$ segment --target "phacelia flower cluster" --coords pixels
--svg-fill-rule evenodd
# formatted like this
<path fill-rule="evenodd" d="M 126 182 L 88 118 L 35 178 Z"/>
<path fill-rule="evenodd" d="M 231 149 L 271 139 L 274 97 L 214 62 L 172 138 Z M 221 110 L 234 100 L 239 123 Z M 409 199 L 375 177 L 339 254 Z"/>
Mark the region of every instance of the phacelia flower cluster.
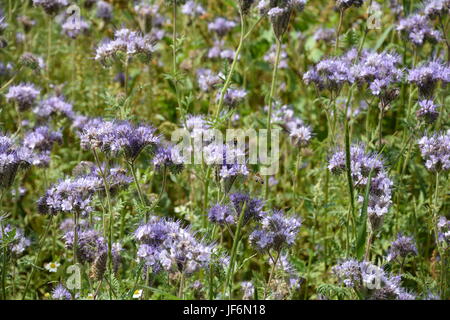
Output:
<path fill-rule="evenodd" d="M 9 251 L 16 256 L 21 255 L 31 243 L 29 239 L 25 237 L 23 230 L 19 228 L 11 226 L 9 224 L 0 229 L 0 243 L 2 246 L 6 246 Z M 14 233 L 14 237 L 7 236 L 11 234 Z M 4 242 L 5 238 L 9 239 L 8 242 Z"/>
<path fill-rule="evenodd" d="M 0 189 L 6 189 L 12 186 L 14 180 L 17 173 L 19 169 L 25 169 L 31 165 L 32 154 L 28 148 L 16 146 L 13 140 L 9 137 L 0 133 Z"/>
<path fill-rule="evenodd" d="M 33 5 L 42 7 L 47 14 L 52 15 L 58 13 L 61 9 L 65 7 L 69 4 L 67 0 L 33 0 Z"/>
<path fill-rule="evenodd" d="M 333 267 L 333 272 L 346 287 L 352 288 L 359 292 L 365 299 L 374 300 L 414 300 L 415 296 L 401 287 L 401 276 L 393 276 L 389 274 L 381 268 L 366 261 L 359 262 L 353 259 L 349 259 Z"/>
<path fill-rule="evenodd" d="M 446 217 L 440 216 L 438 222 L 437 221 L 438 238 L 437 240 L 439 245 L 447 251 L 450 247 L 450 222 Z"/>
<path fill-rule="evenodd" d="M 247 95 L 247 91 L 244 89 L 242 89 L 228 88 L 224 95 L 223 100 L 224 105 L 228 107 L 229 108 L 234 108 L 238 106 L 245 98 Z M 221 98 L 221 94 L 219 91 L 216 98 L 217 102 Z"/>
<path fill-rule="evenodd" d="M 152 272 L 158 272 L 163 270 L 170 273 L 181 273 L 190 275 L 208 266 L 215 248 L 211 245 L 207 245 L 197 240 L 192 232 L 188 229 L 182 227 L 178 221 L 174 221 L 157 217 L 151 217 L 149 222 L 138 227 L 134 234 L 135 238 L 139 244 L 138 251 L 138 256 Z"/>
<path fill-rule="evenodd" d="M 34 110 L 34 112 L 38 117 L 47 119 L 53 116 L 61 115 L 70 119 L 74 118 L 73 105 L 65 101 L 64 97 L 60 96 L 53 96 L 40 102 Z"/>
<path fill-rule="evenodd" d="M 63 33 L 67 36 L 73 39 L 77 38 L 78 36 L 82 34 L 86 34 L 90 27 L 90 24 L 86 21 L 80 17 L 77 17 L 69 16 L 61 25 Z"/>
<path fill-rule="evenodd" d="M 351 72 L 353 60 L 357 58 L 357 51 L 353 49 L 339 57 L 328 58 L 321 61 L 303 75 L 303 79 L 306 84 L 314 83 L 319 90 L 339 91 L 345 83 L 353 83 L 355 79 L 353 73 Z"/>
<path fill-rule="evenodd" d="M 7 94 L 5 96 L 8 101 L 12 101 L 16 103 L 19 111 L 22 112 L 27 110 L 31 108 L 34 104 L 41 91 L 32 84 L 18 84 L 20 85 L 10 87 Z"/>
<path fill-rule="evenodd" d="M 189 0 L 181 7 L 181 11 L 182 13 L 191 17 L 198 17 L 204 15 L 206 12 L 202 5 L 193 0 Z"/>
<path fill-rule="evenodd" d="M 430 136 L 425 136 L 419 139 L 418 143 L 421 153 L 422 157 L 425 161 L 425 166 L 428 170 L 433 171 L 446 171 L 450 169 L 450 129 L 445 133 L 435 133 Z"/>
<path fill-rule="evenodd" d="M 55 143 L 62 143 L 62 134 L 59 132 L 53 131 L 47 126 L 40 126 L 26 133 L 23 142 L 25 147 L 31 150 L 35 156 L 33 159 L 33 164 L 37 166 L 48 166 L 50 159 L 50 153 L 52 148 Z"/>
<path fill-rule="evenodd" d="M 202 91 L 207 92 L 209 92 L 215 88 L 218 84 L 222 82 L 221 76 L 218 74 L 212 73 L 214 72 L 209 69 L 201 69 L 197 70 L 197 79 L 198 85 Z"/>
<path fill-rule="evenodd" d="M 416 114 L 418 118 L 424 119 L 426 123 L 434 123 L 437 119 L 439 115 L 438 108 L 432 100 L 422 100 L 418 102 L 418 103 L 420 107 L 419 110 L 417 110 Z"/>
<path fill-rule="evenodd" d="M 93 198 L 96 193 L 104 194 L 106 192 L 102 178 L 98 167 L 92 167 L 90 173 L 72 178 L 68 178 L 59 182 L 48 189 L 45 195 L 38 200 L 38 211 L 43 214 L 48 214 L 55 215 L 59 213 L 75 213 L 83 215 L 90 213 L 93 209 L 91 205 Z M 131 183 L 132 179 L 125 174 L 125 170 L 121 168 L 112 168 L 107 172 L 104 167 L 101 169 L 105 176 L 110 192 L 113 193 Z"/>
<path fill-rule="evenodd" d="M 208 50 L 207 57 L 210 59 L 214 59 L 218 58 L 230 60 L 233 60 L 235 56 L 235 52 L 233 49 L 229 48 L 225 48 L 225 44 L 224 40 L 215 40 L 212 47 Z"/>
<path fill-rule="evenodd" d="M 177 150 L 177 149 L 169 145 L 167 146 L 161 146 L 157 148 L 152 161 L 154 166 L 156 170 L 167 169 L 174 174 L 178 174 L 183 170 L 184 166 L 184 160 Z"/>
<path fill-rule="evenodd" d="M 429 0 L 425 5 L 425 7 L 423 11 L 426 16 L 431 19 L 433 19 L 439 16 L 444 16 L 448 14 L 450 10 L 450 1 L 448 0 Z"/>
<path fill-rule="evenodd" d="M 391 198 L 393 181 L 388 176 L 383 164 L 383 162 L 379 155 L 368 153 L 365 152 L 364 146 L 360 145 L 353 145 L 350 149 L 350 161 L 352 180 L 356 189 L 360 191 L 359 201 L 363 202 L 363 198 L 370 173 L 372 172 L 371 177 L 368 204 L 368 214 L 369 220 L 373 229 L 377 229 L 381 225 L 383 217 L 387 213 L 392 202 Z M 333 174 L 340 174 L 347 170 L 345 151 L 337 151 L 330 157 L 328 168 Z"/>
<path fill-rule="evenodd" d="M 409 254 L 414 256 L 418 254 L 416 246 L 412 237 L 405 236 L 400 233 L 395 241 L 393 241 L 389 250 L 387 257 L 387 261 L 391 261 L 406 258 Z"/>
<path fill-rule="evenodd" d="M 108 66 L 111 60 L 117 57 L 121 54 L 125 55 L 128 57 L 136 56 L 140 58 L 144 61 L 148 61 L 150 60 L 155 49 L 154 46 L 154 40 L 151 36 L 147 35 L 142 36 L 137 32 L 124 28 L 116 31 L 113 40 L 107 41 L 99 45 L 96 51 L 95 60 L 100 61 L 104 66 Z"/>
<path fill-rule="evenodd" d="M 269 251 L 272 249 L 278 252 L 280 252 L 283 248 L 292 246 L 294 243 L 300 227 L 301 225 L 301 220 L 293 217 L 288 217 L 280 210 L 275 210 L 272 214 L 263 216 L 260 225 L 250 236 L 250 241 L 255 248 L 260 251 Z"/>
<path fill-rule="evenodd" d="M 223 37 L 224 36 L 238 24 L 234 21 L 228 20 L 222 17 L 217 17 L 214 21 L 209 23 L 208 26 L 208 30 L 212 32 L 215 32 L 219 37 Z"/>
<path fill-rule="evenodd" d="M 86 124 L 83 129 L 80 135 L 80 142 L 83 149 L 90 150 L 98 149 L 110 155 L 123 154 L 127 161 L 134 162 L 144 148 L 149 148 L 152 153 L 159 144 L 159 137 L 155 133 L 155 129 L 148 125 L 143 124 L 139 125 L 134 125 L 126 121 L 111 121 L 97 120 Z"/>
<path fill-rule="evenodd" d="M 351 71 L 356 82 L 360 85 L 367 84 L 373 95 L 379 96 L 383 99 L 391 95 L 389 91 L 392 85 L 397 84 L 401 81 L 402 76 L 402 72 L 399 67 L 400 61 L 400 57 L 394 53 L 384 52 L 380 53 L 372 52 L 363 52 L 360 60 L 352 66 Z"/>
<path fill-rule="evenodd" d="M 433 29 L 427 17 L 419 14 L 415 14 L 401 20 L 400 21 L 397 30 L 405 34 L 412 43 L 417 46 L 421 46 L 427 41 L 434 43 L 441 41 L 442 37 L 441 32 L 437 30 Z"/>
<path fill-rule="evenodd" d="M 53 289 L 52 294 L 52 299 L 57 300 L 70 300 L 72 299 L 72 295 L 71 294 L 62 284 L 59 284 Z"/>
<path fill-rule="evenodd" d="M 433 96 L 434 91 L 438 83 L 441 82 L 445 85 L 450 82 L 450 67 L 446 64 L 442 63 L 438 61 L 430 61 L 425 63 L 420 66 L 409 71 L 408 77 L 408 81 L 418 86 L 420 96 L 425 98 L 429 98 Z"/>

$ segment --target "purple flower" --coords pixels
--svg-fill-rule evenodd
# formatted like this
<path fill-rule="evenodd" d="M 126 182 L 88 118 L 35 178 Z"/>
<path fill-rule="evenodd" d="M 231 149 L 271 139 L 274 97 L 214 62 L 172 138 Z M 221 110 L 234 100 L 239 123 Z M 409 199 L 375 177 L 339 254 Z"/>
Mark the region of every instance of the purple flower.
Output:
<path fill-rule="evenodd" d="M 397 30 L 407 35 L 409 39 L 413 44 L 417 46 L 422 46 L 426 40 L 427 41 L 434 43 L 441 41 L 442 37 L 441 33 L 439 31 L 432 28 L 426 16 L 415 14 L 401 20 L 400 21 Z"/>
<path fill-rule="evenodd" d="M 247 94 L 246 90 L 242 89 L 240 89 L 228 88 L 224 95 L 223 100 L 224 105 L 225 105 L 230 108 L 235 108 L 240 103 L 244 100 Z M 221 93 L 219 91 L 215 100 L 219 101 L 221 97 Z"/>
<path fill-rule="evenodd" d="M 275 211 L 270 215 L 264 216 L 261 221 L 261 227 L 257 229 L 250 235 L 249 239 L 254 247 L 261 251 L 270 251 L 270 249 L 280 252 L 282 248 L 293 246 L 301 224 L 301 219 L 290 217 L 286 217 L 281 209 L 280 211 Z"/>
<path fill-rule="evenodd" d="M 235 21 L 231 21 L 226 19 L 222 17 L 217 17 L 214 21 L 209 23 L 208 26 L 208 30 L 216 33 L 219 37 L 223 37 L 224 36 L 232 29 L 237 25 Z"/>
<path fill-rule="evenodd" d="M 425 136 L 419 139 L 418 143 L 421 153 L 422 157 L 425 161 L 425 165 L 428 170 L 433 171 L 446 171 L 450 169 L 450 130 L 447 130 L 447 132 L 442 134 L 436 133 L 430 136 Z"/>
<path fill-rule="evenodd" d="M 15 177 L 18 170 L 29 167 L 31 164 L 32 155 L 28 148 L 16 146 L 11 138 L 5 135 L 0 134 L 0 189 L 6 189 L 12 186 Z"/>
<path fill-rule="evenodd" d="M 61 9 L 69 4 L 67 0 L 33 0 L 33 4 L 36 6 L 41 6 L 47 14 L 52 15 L 56 14 Z"/>
<path fill-rule="evenodd" d="M 181 272 L 188 275 L 199 271 L 209 265 L 214 248 L 213 246 L 204 244 L 196 239 L 191 231 L 181 227 L 179 222 L 155 217 L 151 217 L 149 222 L 138 227 L 134 234 L 135 239 L 139 242 L 138 253 L 138 258 L 145 262 L 146 266 L 156 273 L 162 270 L 172 273 Z"/>
<path fill-rule="evenodd" d="M 72 299 L 72 295 L 70 293 L 62 284 L 59 284 L 53 289 L 52 294 L 52 298 L 55 300 L 70 300 Z"/>
<path fill-rule="evenodd" d="M 424 14 L 431 19 L 433 19 L 436 17 L 440 16 L 444 16 L 448 14 L 450 9 L 450 1 L 448 0 L 429 0 L 426 4 L 424 10 Z"/>
<path fill-rule="evenodd" d="M 416 113 L 417 117 L 422 118 L 428 123 L 434 123 L 437 119 L 439 115 L 438 108 L 434 103 L 432 100 L 420 100 L 419 103 L 420 108 Z"/>
<path fill-rule="evenodd" d="M 227 205 L 223 205 L 217 204 L 210 208 L 210 209 L 208 213 L 208 217 L 211 222 L 219 224 L 229 224 L 231 225 L 236 223 L 236 214 L 233 208 L 232 208 Z"/>
<path fill-rule="evenodd" d="M 368 212 L 369 220 L 373 229 L 377 229 L 380 226 L 384 216 L 388 211 L 391 204 L 391 198 L 393 181 L 388 176 L 383 164 L 383 162 L 379 155 L 366 153 L 363 145 L 353 145 L 350 149 L 350 162 L 352 178 L 353 183 L 356 189 L 360 191 L 359 201 L 362 202 L 364 199 L 363 195 L 367 185 L 370 172 L 372 172 L 370 184 L 368 207 Z M 337 150 L 330 158 L 328 168 L 333 174 L 340 174 L 347 170 L 345 151 Z"/>
<path fill-rule="evenodd" d="M 164 167 L 169 169 L 173 174 L 177 174 L 181 172 L 184 167 L 183 162 L 183 158 L 178 154 L 177 149 L 170 146 L 164 147 L 160 146 L 156 151 L 152 161 L 156 169 L 159 170 Z"/>
<path fill-rule="evenodd" d="M 214 89 L 218 84 L 222 82 L 221 76 L 219 75 L 214 74 L 210 69 L 201 69 L 197 70 L 197 81 L 199 86 L 202 91 L 207 92 L 208 92 Z"/>
<path fill-rule="evenodd" d="M 41 91 L 32 84 L 18 84 L 20 85 L 10 87 L 8 92 L 5 96 L 8 101 L 13 101 L 17 104 L 18 110 L 22 112 L 27 110 L 31 108 L 34 104 L 37 97 Z"/>
<path fill-rule="evenodd" d="M 86 34 L 90 27 L 90 24 L 80 17 L 70 16 L 67 17 L 67 18 L 61 26 L 64 34 L 73 39 L 77 38 L 78 36 L 82 34 Z"/>
<path fill-rule="evenodd" d="M 438 61 L 430 61 L 422 65 L 409 71 L 408 80 L 411 83 L 413 83 L 418 86 L 420 95 L 424 97 L 431 98 L 438 83 L 440 81 L 444 84 L 450 83 L 450 67 L 446 64 L 442 63 Z"/>
<path fill-rule="evenodd" d="M 31 243 L 29 239 L 25 237 L 23 230 L 19 228 L 11 226 L 9 224 L 0 229 L 0 244 L 5 245 L 11 252 L 14 256 L 18 256 L 22 254 L 25 250 Z M 9 238 L 7 243 L 3 243 L 3 237 Z M 13 233 L 15 234 L 12 238 L 8 236 Z"/>
<path fill-rule="evenodd" d="M 313 36 L 314 40 L 318 42 L 321 41 L 327 42 L 328 43 L 334 40 L 336 35 L 336 30 L 332 28 L 318 28 L 315 32 Z"/>
<path fill-rule="evenodd" d="M 73 108 L 71 104 L 66 102 L 62 96 L 54 96 L 42 101 L 38 105 L 34 110 L 34 112 L 38 117 L 43 118 L 49 118 L 55 115 L 62 115 L 67 117 L 71 119 L 74 117 L 74 113 L 72 109 Z"/>
<path fill-rule="evenodd" d="M 396 240 L 392 242 L 389 252 L 387 256 L 387 261 L 392 261 L 399 258 L 406 258 L 409 254 L 413 255 L 417 255 L 417 250 L 416 246 L 412 237 L 403 236 L 401 233 L 399 233 Z"/>
<path fill-rule="evenodd" d="M 181 11 L 182 13 L 191 17 L 197 17 L 201 16 L 206 13 L 205 9 L 199 4 L 192 0 L 188 0 L 181 8 Z"/>
<path fill-rule="evenodd" d="M 289 135 L 293 144 L 298 147 L 302 148 L 307 146 L 309 144 L 312 137 L 312 131 L 310 127 L 308 126 L 300 126 L 300 127 L 292 129 Z"/>
<path fill-rule="evenodd" d="M 445 218 L 447 217 L 440 216 L 439 219 L 437 223 L 438 237 L 437 241 L 440 246 L 445 250 L 448 250 L 450 247 L 450 221 Z"/>
<path fill-rule="evenodd" d="M 96 17 L 104 20 L 107 21 L 111 20 L 113 16 L 113 10 L 112 5 L 105 1 L 97 1 L 96 6 L 97 7 L 96 12 Z"/>
<path fill-rule="evenodd" d="M 258 221 L 262 219 L 265 215 L 263 208 L 264 202 L 257 198 L 251 198 L 248 194 L 238 193 L 233 193 L 229 195 L 229 197 L 231 202 L 238 217 L 240 216 L 245 204 L 244 216 L 243 219 L 243 224 L 247 224 L 250 220 L 254 220 Z"/>

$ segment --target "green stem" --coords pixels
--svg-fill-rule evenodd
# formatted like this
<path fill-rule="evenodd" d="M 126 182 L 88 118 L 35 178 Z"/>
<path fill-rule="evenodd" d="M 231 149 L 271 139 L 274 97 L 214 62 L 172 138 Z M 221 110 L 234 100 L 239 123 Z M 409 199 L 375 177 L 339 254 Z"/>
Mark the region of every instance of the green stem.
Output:
<path fill-rule="evenodd" d="M 231 300 L 232 286 L 232 280 L 234 269 L 234 265 L 236 258 L 237 249 L 240 238 L 240 234 L 244 218 L 246 206 L 248 204 L 244 203 L 239 216 L 238 222 L 233 241 L 232 249 L 230 258 L 230 262 L 226 276 L 226 280 L 223 294 L 225 295 L 226 288 L 227 289 L 229 289 L 229 297 Z"/>
<path fill-rule="evenodd" d="M 269 106 L 266 123 L 267 131 L 268 142 L 269 146 L 268 147 L 268 151 L 270 152 L 271 127 L 272 123 L 271 123 L 273 104 L 272 100 L 275 92 L 276 80 L 277 79 L 278 67 L 280 59 L 281 47 L 281 40 L 275 37 L 276 41 L 276 55 L 275 62 L 272 75 L 271 87 L 268 100 L 268 106 Z M 268 200 L 269 190 L 269 175 L 265 175 L 265 199 Z"/>
<path fill-rule="evenodd" d="M 341 9 L 340 12 L 339 18 L 339 22 L 336 36 L 335 51 L 336 54 L 339 46 L 339 39 L 340 33 L 342 26 L 344 10 L 345 9 Z"/>

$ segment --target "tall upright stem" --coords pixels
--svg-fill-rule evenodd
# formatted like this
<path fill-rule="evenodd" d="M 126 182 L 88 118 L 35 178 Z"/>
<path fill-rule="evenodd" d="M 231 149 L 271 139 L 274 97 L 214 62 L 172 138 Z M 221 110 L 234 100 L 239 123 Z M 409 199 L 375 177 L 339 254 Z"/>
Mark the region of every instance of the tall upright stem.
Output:
<path fill-rule="evenodd" d="M 341 9 L 340 11 L 339 22 L 336 37 L 335 50 L 335 52 L 336 54 L 339 47 L 339 39 L 340 33 L 342 26 L 343 19 L 344 9 Z"/>
<path fill-rule="evenodd" d="M 268 143 L 268 147 L 269 153 L 271 146 L 270 144 L 271 140 L 271 123 L 273 104 L 273 98 L 275 91 L 277 75 L 278 71 L 278 67 L 280 59 L 281 47 L 281 40 L 276 37 L 276 55 L 275 62 L 272 75 L 271 87 L 268 100 L 268 111 L 266 123 L 267 131 Z M 267 174 L 265 177 L 265 199 L 268 200 L 269 190 L 269 177 Z"/>

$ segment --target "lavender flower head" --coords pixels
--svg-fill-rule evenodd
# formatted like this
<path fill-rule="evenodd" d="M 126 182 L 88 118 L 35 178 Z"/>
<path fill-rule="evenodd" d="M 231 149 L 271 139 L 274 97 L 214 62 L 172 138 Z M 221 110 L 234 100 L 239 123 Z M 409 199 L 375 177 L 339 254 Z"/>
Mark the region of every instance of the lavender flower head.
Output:
<path fill-rule="evenodd" d="M 422 157 L 425 161 L 425 166 L 428 170 L 433 171 L 446 171 L 450 169 L 450 129 L 445 133 L 435 133 L 430 136 L 425 136 L 419 139 L 418 143 L 421 153 Z"/>
<path fill-rule="evenodd" d="M 182 13 L 191 17 L 198 17 L 204 15 L 206 12 L 204 8 L 198 3 L 195 2 L 197 1 L 189 0 L 181 7 L 181 11 Z"/>
<path fill-rule="evenodd" d="M 213 90 L 215 86 L 222 82 L 221 75 L 219 74 L 215 74 L 209 69 L 200 69 L 198 70 L 197 71 L 197 81 L 199 86 L 202 91 L 207 92 Z"/>
<path fill-rule="evenodd" d="M 382 268 L 365 261 L 359 262 L 353 259 L 349 259 L 333 267 L 332 269 L 334 273 L 343 284 L 347 287 L 352 288 L 359 292 L 365 299 L 374 300 L 411 300 L 415 299 L 415 296 L 409 293 L 400 286 L 401 276 L 393 276 L 384 271 Z"/>
<path fill-rule="evenodd" d="M 243 300 L 252 300 L 254 297 L 255 289 L 253 284 L 249 281 L 244 281 L 241 283 L 241 287 L 243 291 Z"/>
<path fill-rule="evenodd" d="M 67 0 L 33 0 L 33 2 L 34 6 L 38 6 L 42 7 L 47 14 L 52 15 L 56 14 L 61 9 L 69 4 Z"/>
<path fill-rule="evenodd" d="M 10 87 L 8 92 L 5 96 L 8 101 L 13 101 L 17 103 L 18 109 L 21 112 L 25 111 L 31 108 L 34 104 L 38 95 L 40 94 L 40 90 L 32 84 L 18 84 L 20 85 Z"/>
<path fill-rule="evenodd" d="M 280 39 L 287 29 L 291 15 L 294 10 L 300 12 L 303 10 L 307 0 L 270 0 L 272 1 L 262 2 L 262 1 L 258 4 L 258 8 L 263 14 L 267 14 L 269 18 L 273 28 L 276 37 Z"/>
<path fill-rule="evenodd" d="M 438 108 L 434 103 L 432 100 L 422 100 L 418 102 L 418 103 L 420 107 L 419 110 L 417 110 L 416 114 L 418 118 L 424 119 L 427 123 L 431 123 L 430 124 L 435 122 L 439 116 Z"/>
<path fill-rule="evenodd" d="M 355 188 L 360 191 L 359 201 L 362 202 L 364 199 L 363 195 L 365 191 L 368 181 L 370 172 L 372 172 L 370 186 L 368 204 L 368 215 L 371 226 L 374 230 L 380 226 L 385 215 L 387 213 L 392 202 L 391 198 L 393 181 L 388 176 L 382 161 L 379 156 L 370 153 L 366 153 L 363 145 L 352 145 L 350 149 L 350 160 L 352 179 Z M 337 151 L 330 157 L 328 168 L 333 174 L 341 174 L 347 169 L 345 151 Z"/>
<path fill-rule="evenodd" d="M 243 221 L 244 225 L 252 220 L 259 221 L 267 214 L 263 210 L 264 203 L 261 199 L 255 198 L 251 198 L 248 194 L 238 193 L 232 193 L 229 197 L 238 218 L 245 206 Z"/>
<path fill-rule="evenodd" d="M 96 52 L 95 60 L 100 61 L 105 66 L 109 66 L 111 61 L 116 58 L 122 53 L 128 57 L 136 56 L 145 62 L 148 62 L 151 58 L 155 49 L 154 46 L 154 39 L 149 35 L 142 36 L 137 32 L 124 28 L 123 28 L 116 31 L 114 35 L 114 39 L 102 43 L 97 47 Z"/>
<path fill-rule="evenodd" d="M 4 228 L 0 228 L 0 243 L 4 246 L 5 244 L 10 251 L 13 255 L 18 256 L 22 254 L 31 243 L 29 239 L 25 237 L 23 230 L 19 228 L 12 226 L 8 224 Z M 9 242 L 3 243 L 4 238 L 10 238 Z M 8 235 L 14 232 L 14 237 L 11 239 Z"/>
<path fill-rule="evenodd" d="M 43 118 L 49 118 L 55 115 L 62 115 L 72 119 L 74 116 L 73 108 L 71 104 L 65 101 L 64 97 L 60 96 L 54 96 L 42 101 L 38 105 L 34 110 L 34 112 L 38 117 Z"/>
<path fill-rule="evenodd" d="M 422 65 L 409 71 L 408 80 L 411 83 L 413 83 L 418 86 L 420 96 L 428 98 L 431 98 L 438 83 L 440 81 L 444 84 L 450 83 L 450 67 L 446 64 L 442 63 L 438 61 L 430 61 Z"/>
<path fill-rule="evenodd" d="M 170 273 L 176 273 L 180 272 L 189 275 L 199 271 L 209 265 L 214 248 L 213 246 L 204 244 L 196 239 L 191 231 L 182 227 L 179 222 L 155 217 L 151 217 L 149 222 L 138 227 L 134 234 L 135 239 L 139 242 L 138 253 L 138 258 L 146 263 L 146 267 L 150 268 L 155 273 L 163 270 Z"/>
<path fill-rule="evenodd" d="M 152 160 L 154 166 L 156 170 L 160 170 L 164 168 L 168 169 L 171 173 L 176 174 L 180 173 L 184 167 L 183 162 L 184 164 L 184 158 L 181 156 L 176 148 L 169 145 L 165 147 L 163 146 L 158 147 L 156 151 Z"/>
<path fill-rule="evenodd" d="M 222 17 L 217 17 L 214 21 L 209 23 L 208 25 L 208 29 L 209 31 L 214 32 L 220 37 L 222 37 L 226 35 L 230 30 L 234 28 L 237 24 L 235 21 L 228 20 Z"/>
<path fill-rule="evenodd" d="M 25 169 L 31 165 L 31 161 L 32 155 L 28 148 L 23 147 L 19 147 L 14 144 L 13 140 L 9 137 L 0 133 L 0 190 L 9 188 L 12 184 L 19 169 Z"/>
<path fill-rule="evenodd" d="M 224 105 L 230 108 L 234 108 L 238 106 L 245 98 L 247 95 L 247 91 L 244 89 L 239 89 L 229 88 L 225 93 L 223 99 L 223 101 Z M 221 98 L 221 94 L 219 91 L 216 98 L 217 102 Z"/>
<path fill-rule="evenodd" d="M 397 27 L 397 31 L 406 34 L 408 38 L 413 44 L 417 46 L 421 46 L 427 41 L 432 43 L 436 43 L 442 40 L 442 36 L 440 31 L 433 29 L 428 20 L 427 17 L 419 14 L 415 14 L 403 19 L 401 19 Z"/>
<path fill-rule="evenodd" d="M 412 237 L 408 237 L 403 235 L 400 233 L 395 241 L 392 242 L 389 252 L 387 256 L 387 261 L 392 261 L 401 258 L 405 258 L 410 254 L 414 256 L 418 254 L 416 246 Z"/>
<path fill-rule="evenodd" d="M 447 217 L 440 216 L 438 222 L 437 221 L 438 238 L 437 240 L 439 245 L 445 250 L 448 250 L 450 247 L 450 221 L 445 218 Z"/>
<path fill-rule="evenodd" d="M 108 2 L 104 1 L 97 1 L 96 6 L 97 7 L 96 12 L 96 17 L 104 20 L 107 21 L 111 20 L 113 16 L 113 7 Z"/>
<path fill-rule="evenodd" d="M 291 139 L 292 144 L 300 148 L 303 148 L 309 145 L 310 141 L 312 137 L 312 131 L 310 127 L 308 126 L 301 126 L 296 128 L 292 129 L 289 135 Z"/>
<path fill-rule="evenodd" d="M 448 14 L 450 9 L 450 1 L 448 0 L 430 0 L 425 4 L 424 13 L 428 18 L 433 19 L 436 17 L 440 16 L 444 16 Z"/>
<path fill-rule="evenodd" d="M 282 211 L 275 211 L 270 215 L 264 216 L 261 221 L 261 227 L 257 229 L 250 235 L 249 239 L 253 246 L 260 251 L 269 251 L 272 249 L 278 252 L 285 247 L 289 247 L 293 245 L 301 225 L 301 220 L 293 217 L 286 217 Z"/>
<path fill-rule="evenodd" d="M 229 224 L 232 225 L 236 223 L 236 214 L 234 210 L 234 209 L 227 205 L 223 205 L 217 204 L 210 208 L 208 213 L 208 217 L 211 222 L 216 223 L 221 225 L 225 224 Z"/>
<path fill-rule="evenodd" d="M 72 295 L 70 293 L 62 284 L 59 284 L 53 289 L 52 294 L 52 298 L 55 300 L 70 300 L 72 299 Z"/>
<path fill-rule="evenodd" d="M 50 159 L 49 155 L 52 148 L 55 143 L 62 143 L 62 134 L 58 132 L 51 131 L 48 126 L 42 126 L 34 129 L 26 133 L 24 139 L 24 146 L 32 151 L 36 156 L 33 160 L 33 164 L 37 166 L 48 166 Z"/>

